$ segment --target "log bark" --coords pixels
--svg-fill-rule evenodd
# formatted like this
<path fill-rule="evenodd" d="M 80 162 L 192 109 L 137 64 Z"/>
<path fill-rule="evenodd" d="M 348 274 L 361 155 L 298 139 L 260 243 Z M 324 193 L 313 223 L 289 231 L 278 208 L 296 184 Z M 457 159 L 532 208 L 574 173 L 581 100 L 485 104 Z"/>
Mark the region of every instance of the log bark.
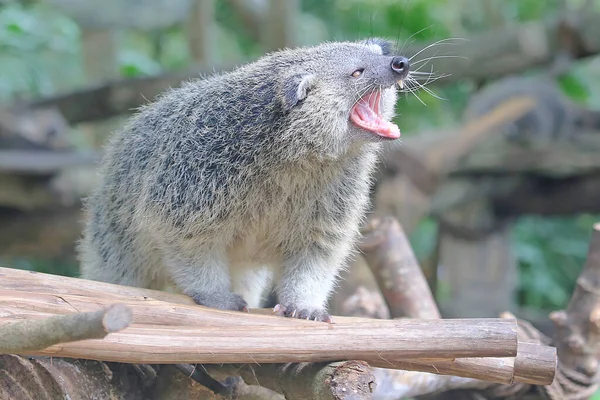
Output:
<path fill-rule="evenodd" d="M 225 400 L 223 396 L 218 396 L 205 387 L 189 378 L 170 365 L 159 366 L 156 370 L 148 366 L 140 366 L 132 364 L 121 364 L 87 360 L 75 360 L 63 358 L 45 357 L 28 358 L 15 355 L 0 355 L 0 398 L 14 400 L 99 399 L 156 400 L 190 400 L 194 399 L 217 400 Z M 256 398 L 240 396 L 238 400 L 256 400 Z"/>
<path fill-rule="evenodd" d="M 376 386 L 375 378 L 367 363 L 359 361 L 344 361 L 329 364 L 319 363 L 287 364 L 283 365 L 278 364 L 214 365 L 202 365 L 213 376 L 222 379 L 228 376 L 237 375 L 241 376 L 246 383 L 259 385 L 285 395 L 287 400 L 340 400 L 345 399 L 350 400 L 371 399 Z"/>
<path fill-rule="evenodd" d="M 0 336 L 3 340 L 0 344 L 0 354 L 21 353 L 41 350 L 57 344 L 88 339 L 101 339 L 112 333 L 120 331 L 132 324 L 132 312 L 128 307 L 122 304 L 115 304 L 99 311 L 50 316 L 42 319 L 28 320 L 18 320 L 0 325 Z"/>
<path fill-rule="evenodd" d="M 143 385 L 135 371 L 132 365 L 124 364 L 118 365 L 92 361 L 83 362 L 72 360 L 56 358 L 52 359 L 48 357 L 31 359 L 14 355 L 0 355 L 0 398 L 4 399 L 25 400 L 52 400 L 69 398 L 74 399 L 89 399 L 91 393 L 99 399 L 115 399 L 144 400 L 148 398 L 143 395 Z"/>

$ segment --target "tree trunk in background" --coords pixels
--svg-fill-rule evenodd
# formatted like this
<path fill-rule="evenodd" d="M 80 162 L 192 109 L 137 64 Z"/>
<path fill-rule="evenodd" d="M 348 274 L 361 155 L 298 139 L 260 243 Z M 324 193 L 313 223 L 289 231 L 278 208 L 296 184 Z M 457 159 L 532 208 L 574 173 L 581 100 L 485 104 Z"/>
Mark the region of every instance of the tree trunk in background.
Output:
<path fill-rule="evenodd" d="M 194 64 L 201 67 L 211 67 L 215 61 L 215 46 L 217 42 L 215 35 L 216 31 L 215 12 L 215 0 L 195 0 L 189 17 L 186 22 L 186 32 L 189 51 Z"/>
<path fill-rule="evenodd" d="M 89 30 L 82 26 L 82 59 L 86 82 L 90 86 L 98 85 L 104 82 L 119 78 L 118 49 L 118 41 L 120 32 L 108 29 L 96 30 Z M 100 148 L 104 142 L 104 136 L 112 130 L 110 119 L 107 124 L 103 123 L 80 124 L 80 128 L 84 131 L 88 142 L 95 148 Z"/>
<path fill-rule="evenodd" d="M 261 33 L 261 39 L 265 52 L 275 51 L 287 47 L 293 47 L 296 43 L 297 21 L 299 16 L 300 0 L 288 0 L 284 1 L 278 0 L 271 0 L 269 3 L 269 8 L 263 25 L 263 29 Z"/>
<path fill-rule="evenodd" d="M 510 239 L 510 223 L 499 230 L 477 240 L 467 240 L 456 237 L 441 225 L 439 231 L 439 257 L 438 262 L 440 274 L 439 283 L 447 282 L 449 286 L 449 298 L 439 301 L 445 317 L 493 317 L 506 310 L 514 310 L 515 303 L 514 298 L 517 281 L 517 274 L 516 261 L 512 253 Z"/>

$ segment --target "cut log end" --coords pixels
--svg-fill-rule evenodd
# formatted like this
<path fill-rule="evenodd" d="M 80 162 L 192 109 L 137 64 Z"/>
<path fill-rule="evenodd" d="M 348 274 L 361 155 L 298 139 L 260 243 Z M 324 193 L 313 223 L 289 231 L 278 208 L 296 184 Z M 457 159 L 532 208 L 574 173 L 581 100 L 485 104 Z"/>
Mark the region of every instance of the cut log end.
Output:
<path fill-rule="evenodd" d="M 109 307 L 104 314 L 102 321 L 104 328 L 107 333 L 112 333 L 120 331 L 124 329 L 130 325 L 133 321 L 133 314 L 130 308 L 123 304 L 116 304 Z"/>
<path fill-rule="evenodd" d="M 357 399 L 371 399 L 376 387 L 375 377 L 370 367 L 366 362 L 358 361 L 348 361 L 339 364 L 332 374 L 330 379 L 325 382 L 329 388 L 334 399 Z"/>
<path fill-rule="evenodd" d="M 555 347 L 523 342 L 519 342 L 518 349 L 518 353 L 514 363 L 514 381 L 536 385 L 551 385 L 554 379 L 557 366 L 557 353 Z"/>

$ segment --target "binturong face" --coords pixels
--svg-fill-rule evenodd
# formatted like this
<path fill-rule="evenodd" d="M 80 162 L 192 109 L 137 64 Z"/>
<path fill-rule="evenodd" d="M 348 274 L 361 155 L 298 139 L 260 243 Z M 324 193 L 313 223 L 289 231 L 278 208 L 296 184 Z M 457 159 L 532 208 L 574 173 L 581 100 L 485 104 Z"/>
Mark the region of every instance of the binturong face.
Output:
<path fill-rule="evenodd" d="M 327 43 L 314 47 L 297 50 L 292 53 L 294 61 L 293 66 L 290 60 L 279 60 L 293 71 L 284 78 L 282 90 L 284 107 L 293 117 L 294 128 L 307 128 L 326 136 L 313 140 L 326 142 L 339 148 L 354 143 L 374 142 L 399 139 L 401 130 L 391 120 L 394 115 L 397 86 L 401 88 L 409 72 L 409 59 L 395 53 L 391 42 L 381 39 L 369 39 L 361 42 L 347 42 Z"/>

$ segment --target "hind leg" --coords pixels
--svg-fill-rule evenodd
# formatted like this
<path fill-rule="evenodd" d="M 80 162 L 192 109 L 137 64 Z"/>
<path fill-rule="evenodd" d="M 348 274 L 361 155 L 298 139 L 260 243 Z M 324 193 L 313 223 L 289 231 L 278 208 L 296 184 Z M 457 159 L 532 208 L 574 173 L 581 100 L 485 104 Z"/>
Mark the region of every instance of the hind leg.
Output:
<path fill-rule="evenodd" d="M 78 245 L 80 265 L 80 276 L 84 279 L 135 287 L 148 287 L 150 283 L 144 271 L 149 268 L 156 260 L 151 260 L 152 252 L 148 252 L 143 255 L 135 250 L 135 246 L 126 246 L 124 241 L 119 239 L 118 235 L 105 230 L 102 234 L 94 234 L 87 232 L 84 237 Z"/>
<path fill-rule="evenodd" d="M 183 293 L 193 298 L 197 304 L 217 309 L 241 311 L 247 309 L 247 303 L 242 296 L 231 291 L 231 285 L 225 252 L 218 248 L 211 248 L 193 243 L 175 245 L 171 244 L 163 250 L 163 259 L 174 283 Z"/>

